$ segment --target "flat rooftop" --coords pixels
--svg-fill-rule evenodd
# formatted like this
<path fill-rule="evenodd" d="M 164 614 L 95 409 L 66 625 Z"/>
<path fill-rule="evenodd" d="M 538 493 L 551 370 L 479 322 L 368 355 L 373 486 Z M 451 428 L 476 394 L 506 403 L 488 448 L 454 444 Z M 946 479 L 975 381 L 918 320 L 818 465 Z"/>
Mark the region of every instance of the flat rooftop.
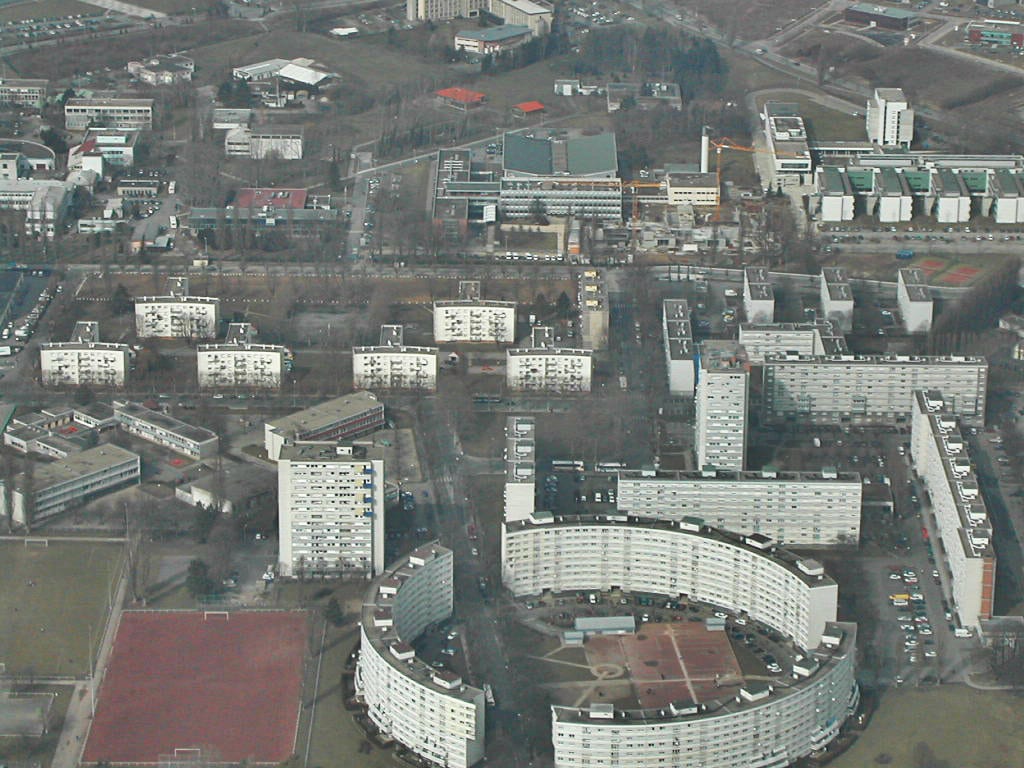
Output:
<path fill-rule="evenodd" d="M 185 440 L 200 443 L 219 440 L 217 435 L 210 430 L 189 424 L 166 414 L 146 407 L 138 403 L 121 401 L 114 403 L 115 415 L 124 414 L 157 428 L 178 436 Z"/>
<path fill-rule="evenodd" d="M 848 275 L 845 269 L 837 267 L 824 267 L 821 274 L 826 286 L 830 299 L 834 301 L 853 301 L 853 296 Z"/>
<path fill-rule="evenodd" d="M 776 483 L 834 483 L 838 482 L 861 483 L 860 473 L 828 470 L 818 472 L 808 471 L 794 471 L 766 470 L 750 471 L 724 470 L 658 470 L 624 469 L 618 471 L 618 477 L 624 479 L 634 479 L 654 482 L 663 481 L 715 482 Z"/>
<path fill-rule="evenodd" d="M 289 443 L 282 447 L 280 454 L 280 460 L 325 462 L 334 461 L 341 463 L 375 460 L 383 460 L 384 456 L 383 448 L 367 444 L 339 445 L 332 441 L 327 442 Z"/>
<path fill-rule="evenodd" d="M 74 481 L 79 478 L 101 472 L 129 461 L 139 461 L 138 455 L 113 444 L 105 444 L 70 455 L 66 458 L 48 463 L 34 463 L 32 485 L 38 491 L 45 490 L 63 483 Z M 21 472 L 16 479 L 16 484 L 23 489 L 26 481 L 25 474 Z"/>
<path fill-rule="evenodd" d="M 987 367 L 987 361 L 984 357 L 972 356 L 912 356 L 896 355 L 886 356 L 864 355 L 767 355 L 765 363 L 777 364 L 795 363 L 799 364 L 874 365 L 885 365 L 904 366 L 908 364 L 942 366 L 979 365 Z"/>
<path fill-rule="evenodd" d="M 128 107 L 137 108 L 143 108 L 147 107 L 152 108 L 154 101 L 150 99 L 124 98 L 71 98 L 66 101 L 65 107 L 120 108 Z"/>
<path fill-rule="evenodd" d="M 749 362 L 745 349 L 739 344 L 733 341 L 726 341 L 716 340 L 703 342 L 700 347 L 700 354 L 701 366 L 704 370 L 713 371 L 743 370 Z"/>
<path fill-rule="evenodd" d="M 304 410 L 269 421 L 266 425 L 274 431 L 303 434 L 325 429 L 371 410 L 383 408 L 383 404 L 371 392 L 361 391 L 320 403 Z"/>

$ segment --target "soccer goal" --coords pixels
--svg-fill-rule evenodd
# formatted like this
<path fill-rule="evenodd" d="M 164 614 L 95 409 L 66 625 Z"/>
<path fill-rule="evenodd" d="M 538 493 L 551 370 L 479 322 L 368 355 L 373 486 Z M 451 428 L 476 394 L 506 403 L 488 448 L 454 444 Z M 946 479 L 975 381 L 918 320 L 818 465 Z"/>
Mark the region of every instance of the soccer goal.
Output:
<path fill-rule="evenodd" d="M 173 753 L 159 755 L 158 760 L 158 764 L 159 768 L 200 768 L 204 763 L 204 756 L 201 748 L 174 748 Z"/>
<path fill-rule="evenodd" d="M 204 621 L 209 621 L 210 619 L 228 621 L 230 617 L 230 613 L 227 611 L 204 611 Z"/>
<path fill-rule="evenodd" d="M 48 547 L 49 541 L 47 538 L 24 538 L 24 545 L 26 548 L 33 547 Z"/>

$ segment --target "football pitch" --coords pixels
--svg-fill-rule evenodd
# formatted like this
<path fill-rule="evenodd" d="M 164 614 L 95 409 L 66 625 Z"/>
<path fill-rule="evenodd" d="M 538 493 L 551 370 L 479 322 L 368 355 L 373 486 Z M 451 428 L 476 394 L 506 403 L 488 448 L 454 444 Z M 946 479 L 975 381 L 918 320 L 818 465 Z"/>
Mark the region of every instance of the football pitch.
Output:
<path fill-rule="evenodd" d="M 116 591 L 116 581 L 121 571 L 124 546 L 120 543 L 63 541 L 32 539 L 27 546 L 25 540 L 0 540 L 0 562 L 5 563 L 0 573 L 0 636 L 0 667 L 6 674 L 22 677 L 85 676 L 90 670 L 90 647 L 95 652 L 105 626 L 110 601 Z"/>

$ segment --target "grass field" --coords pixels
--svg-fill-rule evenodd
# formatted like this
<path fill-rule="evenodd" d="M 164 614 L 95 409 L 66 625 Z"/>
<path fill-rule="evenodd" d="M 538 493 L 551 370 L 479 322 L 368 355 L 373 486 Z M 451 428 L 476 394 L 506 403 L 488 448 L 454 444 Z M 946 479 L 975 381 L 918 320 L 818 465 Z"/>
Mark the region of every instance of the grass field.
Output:
<path fill-rule="evenodd" d="M 109 590 L 121 568 L 122 546 L 116 543 L 52 542 L 46 547 L 27 547 L 20 541 L 0 541 L 0 559 L 4 564 L 0 577 L 0 615 L 5 619 L 0 624 L 0 662 L 5 663 L 8 675 L 83 675 L 89 672 L 90 628 L 94 647 L 104 628 Z"/>
<path fill-rule="evenodd" d="M 133 0 L 133 4 L 170 15 L 179 14 L 188 14 L 192 12 L 204 13 L 208 4 L 197 0 L 139 0 L 136 2 Z"/>
<path fill-rule="evenodd" d="M 1020 698 L 1009 693 L 975 690 L 957 685 L 922 689 L 904 688 L 887 693 L 866 730 L 849 750 L 830 764 L 834 768 L 860 768 L 883 763 L 876 758 L 886 753 L 892 759 L 884 763 L 893 768 L 911 768 L 924 764 L 915 760 L 914 752 L 922 742 L 930 748 L 936 758 L 927 765 L 961 766 L 965 768 L 1007 768 L 1024 765 L 1024 729 L 1021 729 Z"/>
<path fill-rule="evenodd" d="M 76 0 L 37 0 L 33 2 L 18 2 L 0 5 L 0 24 L 12 21 L 20 21 L 26 19 L 36 19 L 55 18 L 81 14 L 92 15 L 103 14 L 102 9 Z"/>

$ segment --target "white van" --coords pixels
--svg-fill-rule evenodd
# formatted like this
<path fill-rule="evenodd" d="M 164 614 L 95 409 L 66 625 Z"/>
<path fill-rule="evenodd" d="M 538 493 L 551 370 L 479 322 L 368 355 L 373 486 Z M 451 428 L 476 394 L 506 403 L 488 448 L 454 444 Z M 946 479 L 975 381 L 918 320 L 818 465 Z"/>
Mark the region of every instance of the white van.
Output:
<path fill-rule="evenodd" d="M 973 637 L 973 631 L 968 628 L 955 628 L 954 633 L 955 637 L 960 638 L 968 638 Z"/>

